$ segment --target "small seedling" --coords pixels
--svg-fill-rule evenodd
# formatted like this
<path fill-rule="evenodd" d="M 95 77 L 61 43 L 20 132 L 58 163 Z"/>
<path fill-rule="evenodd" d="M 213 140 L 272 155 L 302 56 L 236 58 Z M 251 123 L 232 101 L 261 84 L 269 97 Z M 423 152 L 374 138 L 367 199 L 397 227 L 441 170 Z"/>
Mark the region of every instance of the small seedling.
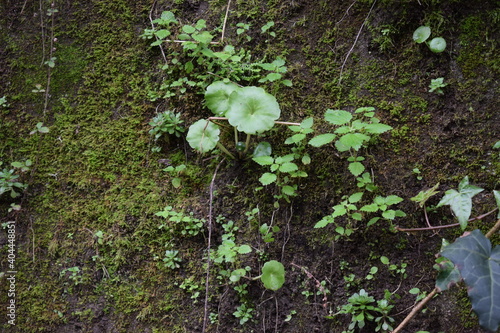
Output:
<path fill-rule="evenodd" d="M 443 88 L 447 86 L 449 84 L 445 83 L 444 82 L 444 78 L 440 77 L 442 78 L 432 79 L 430 84 L 429 87 L 429 92 L 434 92 L 437 94 L 444 94 L 443 90 L 440 88 Z"/>
<path fill-rule="evenodd" d="M 413 40 L 417 43 L 421 43 L 426 42 L 426 44 L 433 53 L 439 53 L 444 51 L 446 47 L 446 42 L 444 38 L 440 37 L 434 37 L 431 41 L 427 41 L 431 34 L 431 29 L 426 26 L 421 26 L 414 31 L 413 36 Z"/>

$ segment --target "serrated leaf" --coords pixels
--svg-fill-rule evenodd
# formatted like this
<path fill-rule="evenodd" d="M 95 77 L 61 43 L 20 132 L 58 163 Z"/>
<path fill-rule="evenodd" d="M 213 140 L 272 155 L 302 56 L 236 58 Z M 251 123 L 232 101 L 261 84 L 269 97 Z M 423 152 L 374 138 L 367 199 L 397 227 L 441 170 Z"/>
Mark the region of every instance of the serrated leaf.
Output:
<path fill-rule="evenodd" d="M 266 172 L 259 178 L 259 182 L 260 181 L 262 185 L 268 185 L 276 181 L 277 177 L 276 175 L 272 173 L 268 173 Z"/>
<path fill-rule="evenodd" d="M 238 247 L 237 252 L 240 254 L 246 254 L 251 252 L 252 250 L 250 246 L 248 245 L 242 245 Z"/>
<path fill-rule="evenodd" d="M 282 187 L 282 193 L 289 196 L 295 196 L 296 192 L 295 193 L 295 188 L 291 186 L 287 185 Z"/>
<path fill-rule="evenodd" d="M 452 189 L 445 192 L 445 195 L 438 204 L 437 207 L 445 205 L 450 205 L 451 208 L 458 220 L 463 231 L 467 225 L 468 220 L 471 214 L 472 206 L 472 197 L 477 194 L 484 190 L 483 189 L 473 185 L 469 185 L 469 181 L 467 176 L 459 183 L 459 191 Z"/>
<path fill-rule="evenodd" d="M 354 176 L 358 176 L 361 174 L 362 174 L 365 169 L 364 165 L 362 163 L 358 162 L 353 162 L 348 165 L 349 172 L 350 171 Z"/>
<path fill-rule="evenodd" d="M 348 133 L 340 137 L 339 142 L 347 147 L 351 148 L 355 150 L 359 150 L 362 146 L 364 142 L 369 140 L 371 138 L 370 137 L 364 134 L 360 133 Z"/>
<path fill-rule="evenodd" d="M 390 205 L 398 204 L 399 203 L 403 201 L 403 198 L 400 197 L 395 195 L 389 195 L 389 196 L 385 198 L 385 204 Z"/>
<path fill-rule="evenodd" d="M 388 125 L 378 123 L 376 124 L 369 124 L 365 125 L 365 127 L 366 131 L 372 134 L 381 134 L 386 132 L 393 129 L 392 128 L 392 127 Z"/>
<path fill-rule="evenodd" d="M 364 193 L 362 192 L 358 192 L 353 194 L 348 198 L 349 203 L 356 203 L 360 201 L 361 200 Z"/>
<path fill-rule="evenodd" d="M 479 317 L 479 324 L 484 328 L 493 331 L 497 331 L 500 321 L 500 246 L 497 246 L 492 250 L 490 241 L 479 230 L 475 230 L 468 234 L 458 239 L 443 250 L 441 255 L 451 260 L 458 268 L 464 280 L 468 287 L 468 292 L 472 305 L 473 309 Z"/>
<path fill-rule="evenodd" d="M 352 118 L 352 114 L 346 111 L 342 110 L 334 110 L 328 109 L 325 113 L 324 117 L 326 121 L 334 125 L 343 125 L 349 122 Z"/>
<path fill-rule="evenodd" d="M 328 144 L 332 142 L 336 137 L 336 135 L 332 133 L 324 133 L 326 134 L 321 134 L 313 138 L 309 141 L 309 144 L 314 147 L 320 147 L 326 144 Z"/>
<path fill-rule="evenodd" d="M 263 156 L 258 156 L 253 158 L 253 160 L 257 163 L 262 166 L 265 166 L 270 165 L 274 163 L 274 158 L 268 155 L 261 155 Z"/>
<path fill-rule="evenodd" d="M 315 224 L 314 228 L 322 228 L 331 223 L 333 223 L 333 220 L 327 219 L 326 220 L 325 218 L 321 220 Z"/>
<path fill-rule="evenodd" d="M 387 210 L 383 212 L 382 211 L 382 216 L 386 219 L 393 220 L 396 216 L 396 214 L 394 210 Z"/>
<path fill-rule="evenodd" d="M 282 172 L 288 173 L 298 170 L 298 167 L 295 163 L 289 162 L 285 163 L 284 162 L 281 166 L 280 164 L 279 171 Z"/>
<path fill-rule="evenodd" d="M 266 288 L 275 291 L 282 287 L 285 281 L 285 272 L 283 264 L 275 260 L 267 261 L 262 268 L 261 280 Z"/>
<path fill-rule="evenodd" d="M 379 207 L 376 203 L 372 203 L 364 206 L 360 208 L 361 211 L 370 212 L 374 212 L 378 211 Z"/>

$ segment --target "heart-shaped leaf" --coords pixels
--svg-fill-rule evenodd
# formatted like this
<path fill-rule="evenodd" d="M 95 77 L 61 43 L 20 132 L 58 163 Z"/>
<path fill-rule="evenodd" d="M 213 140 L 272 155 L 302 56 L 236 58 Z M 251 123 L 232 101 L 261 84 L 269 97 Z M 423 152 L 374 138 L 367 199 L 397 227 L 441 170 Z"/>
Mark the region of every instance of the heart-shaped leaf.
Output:
<path fill-rule="evenodd" d="M 429 37 L 431 33 L 431 29 L 429 27 L 425 26 L 421 26 L 415 30 L 413 34 L 413 40 L 418 43 L 422 43 L 426 41 Z"/>
<path fill-rule="evenodd" d="M 458 268 L 464 280 L 468 287 L 468 292 L 472 305 L 473 309 L 479 317 L 479 324 L 484 328 L 492 331 L 496 331 L 500 322 L 500 246 L 497 246 L 492 250 L 490 241 L 477 229 L 465 236 L 460 238 L 453 243 L 447 246 L 441 253 L 441 255 L 451 260 Z"/>
<path fill-rule="evenodd" d="M 192 148 L 202 153 L 207 152 L 215 148 L 219 140 L 220 131 L 219 127 L 208 120 L 201 119 L 196 122 L 190 126 L 187 134 L 186 139 Z"/>
<path fill-rule="evenodd" d="M 229 97 L 231 93 L 239 88 L 236 84 L 232 83 L 226 83 L 222 81 L 216 81 L 208 86 L 205 93 L 205 99 L 207 107 L 217 116 L 224 116 L 229 106 Z"/>
<path fill-rule="evenodd" d="M 261 280 L 266 288 L 275 291 L 282 287 L 285 281 L 285 273 L 284 266 L 279 262 L 275 260 L 267 261 L 262 268 Z"/>
<path fill-rule="evenodd" d="M 229 107 L 226 113 L 229 123 L 240 131 L 249 134 L 261 133 L 271 129 L 274 125 L 274 121 L 278 119 L 280 115 L 280 108 L 275 97 L 267 93 L 264 89 L 252 86 L 238 89 L 231 93 L 229 100 Z"/>

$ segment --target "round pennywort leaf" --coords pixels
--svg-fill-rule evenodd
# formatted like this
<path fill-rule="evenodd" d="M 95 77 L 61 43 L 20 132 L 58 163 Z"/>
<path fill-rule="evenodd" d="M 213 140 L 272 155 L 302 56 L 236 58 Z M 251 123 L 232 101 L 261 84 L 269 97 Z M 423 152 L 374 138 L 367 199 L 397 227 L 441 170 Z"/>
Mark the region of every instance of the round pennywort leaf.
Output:
<path fill-rule="evenodd" d="M 275 291 L 282 287 L 285 281 L 285 273 L 284 266 L 279 262 L 275 260 L 267 261 L 262 268 L 261 280 L 266 288 Z"/>
<path fill-rule="evenodd" d="M 447 45 L 445 39 L 441 37 L 437 37 L 435 38 L 434 38 L 430 41 L 429 46 L 430 50 L 435 53 L 439 53 L 444 51 Z"/>
<path fill-rule="evenodd" d="M 191 147 L 199 152 L 204 153 L 209 151 L 215 148 L 219 139 L 220 130 L 219 127 L 208 120 L 201 119 L 196 122 L 190 126 L 187 134 L 186 138 Z"/>
<path fill-rule="evenodd" d="M 217 116 L 224 116 L 229 107 L 228 105 L 229 97 L 233 91 L 239 88 L 236 84 L 232 83 L 226 83 L 222 81 L 216 81 L 207 87 L 205 94 L 205 99 L 207 107 Z"/>
<path fill-rule="evenodd" d="M 429 37 L 431 33 L 431 29 L 429 27 L 425 26 L 421 26 L 415 30 L 413 34 L 413 40 L 418 43 L 422 43 L 426 41 Z"/>
<path fill-rule="evenodd" d="M 240 131 L 249 134 L 261 133 L 271 129 L 274 125 L 274 121 L 280 117 L 280 109 L 275 97 L 267 93 L 264 89 L 252 86 L 238 89 L 232 92 L 229 98 L 229 107 L 226 113 L 229 123 Z"/>

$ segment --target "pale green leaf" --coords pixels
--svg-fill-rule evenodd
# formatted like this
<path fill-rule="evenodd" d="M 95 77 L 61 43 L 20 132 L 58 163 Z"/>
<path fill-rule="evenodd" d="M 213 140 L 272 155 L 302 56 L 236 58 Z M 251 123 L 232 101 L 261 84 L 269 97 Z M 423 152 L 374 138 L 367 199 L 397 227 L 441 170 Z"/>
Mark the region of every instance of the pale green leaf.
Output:
<path fill-rule="evenodd" d="M 259 179 L 262 185 L 268 185 L 276 181 L 277 177 L 275 174 L 271 173 L 264 173 Z"/>
<path fill-rule="evenodd" d="M 320 147 L 333 141 L 336 137 L 336 135 L 332 133 L 324 133 L 326 134 L 321 134 L 313 138 L 309 141 L 309 144 L 314 147 Z"/>
<path fill-rule="evenodd" d="M 360 176 L 358 175 L 362 174 L 365 169 L 364 165 L 362 163 L 358 162 L 351 162 L 353 163 L 349 163 L 348 168 L 352 175 L 353 174 L 355 176 Z"/>
<path fill-rule="evenodd" d="M 352 114 L 346 111 L 340 110 L 334 110 L 328 109 L 325 113 L 324 117 L 326 121 L 334 125 L 343 125 L 349 122 L 352 118 Z"/>

